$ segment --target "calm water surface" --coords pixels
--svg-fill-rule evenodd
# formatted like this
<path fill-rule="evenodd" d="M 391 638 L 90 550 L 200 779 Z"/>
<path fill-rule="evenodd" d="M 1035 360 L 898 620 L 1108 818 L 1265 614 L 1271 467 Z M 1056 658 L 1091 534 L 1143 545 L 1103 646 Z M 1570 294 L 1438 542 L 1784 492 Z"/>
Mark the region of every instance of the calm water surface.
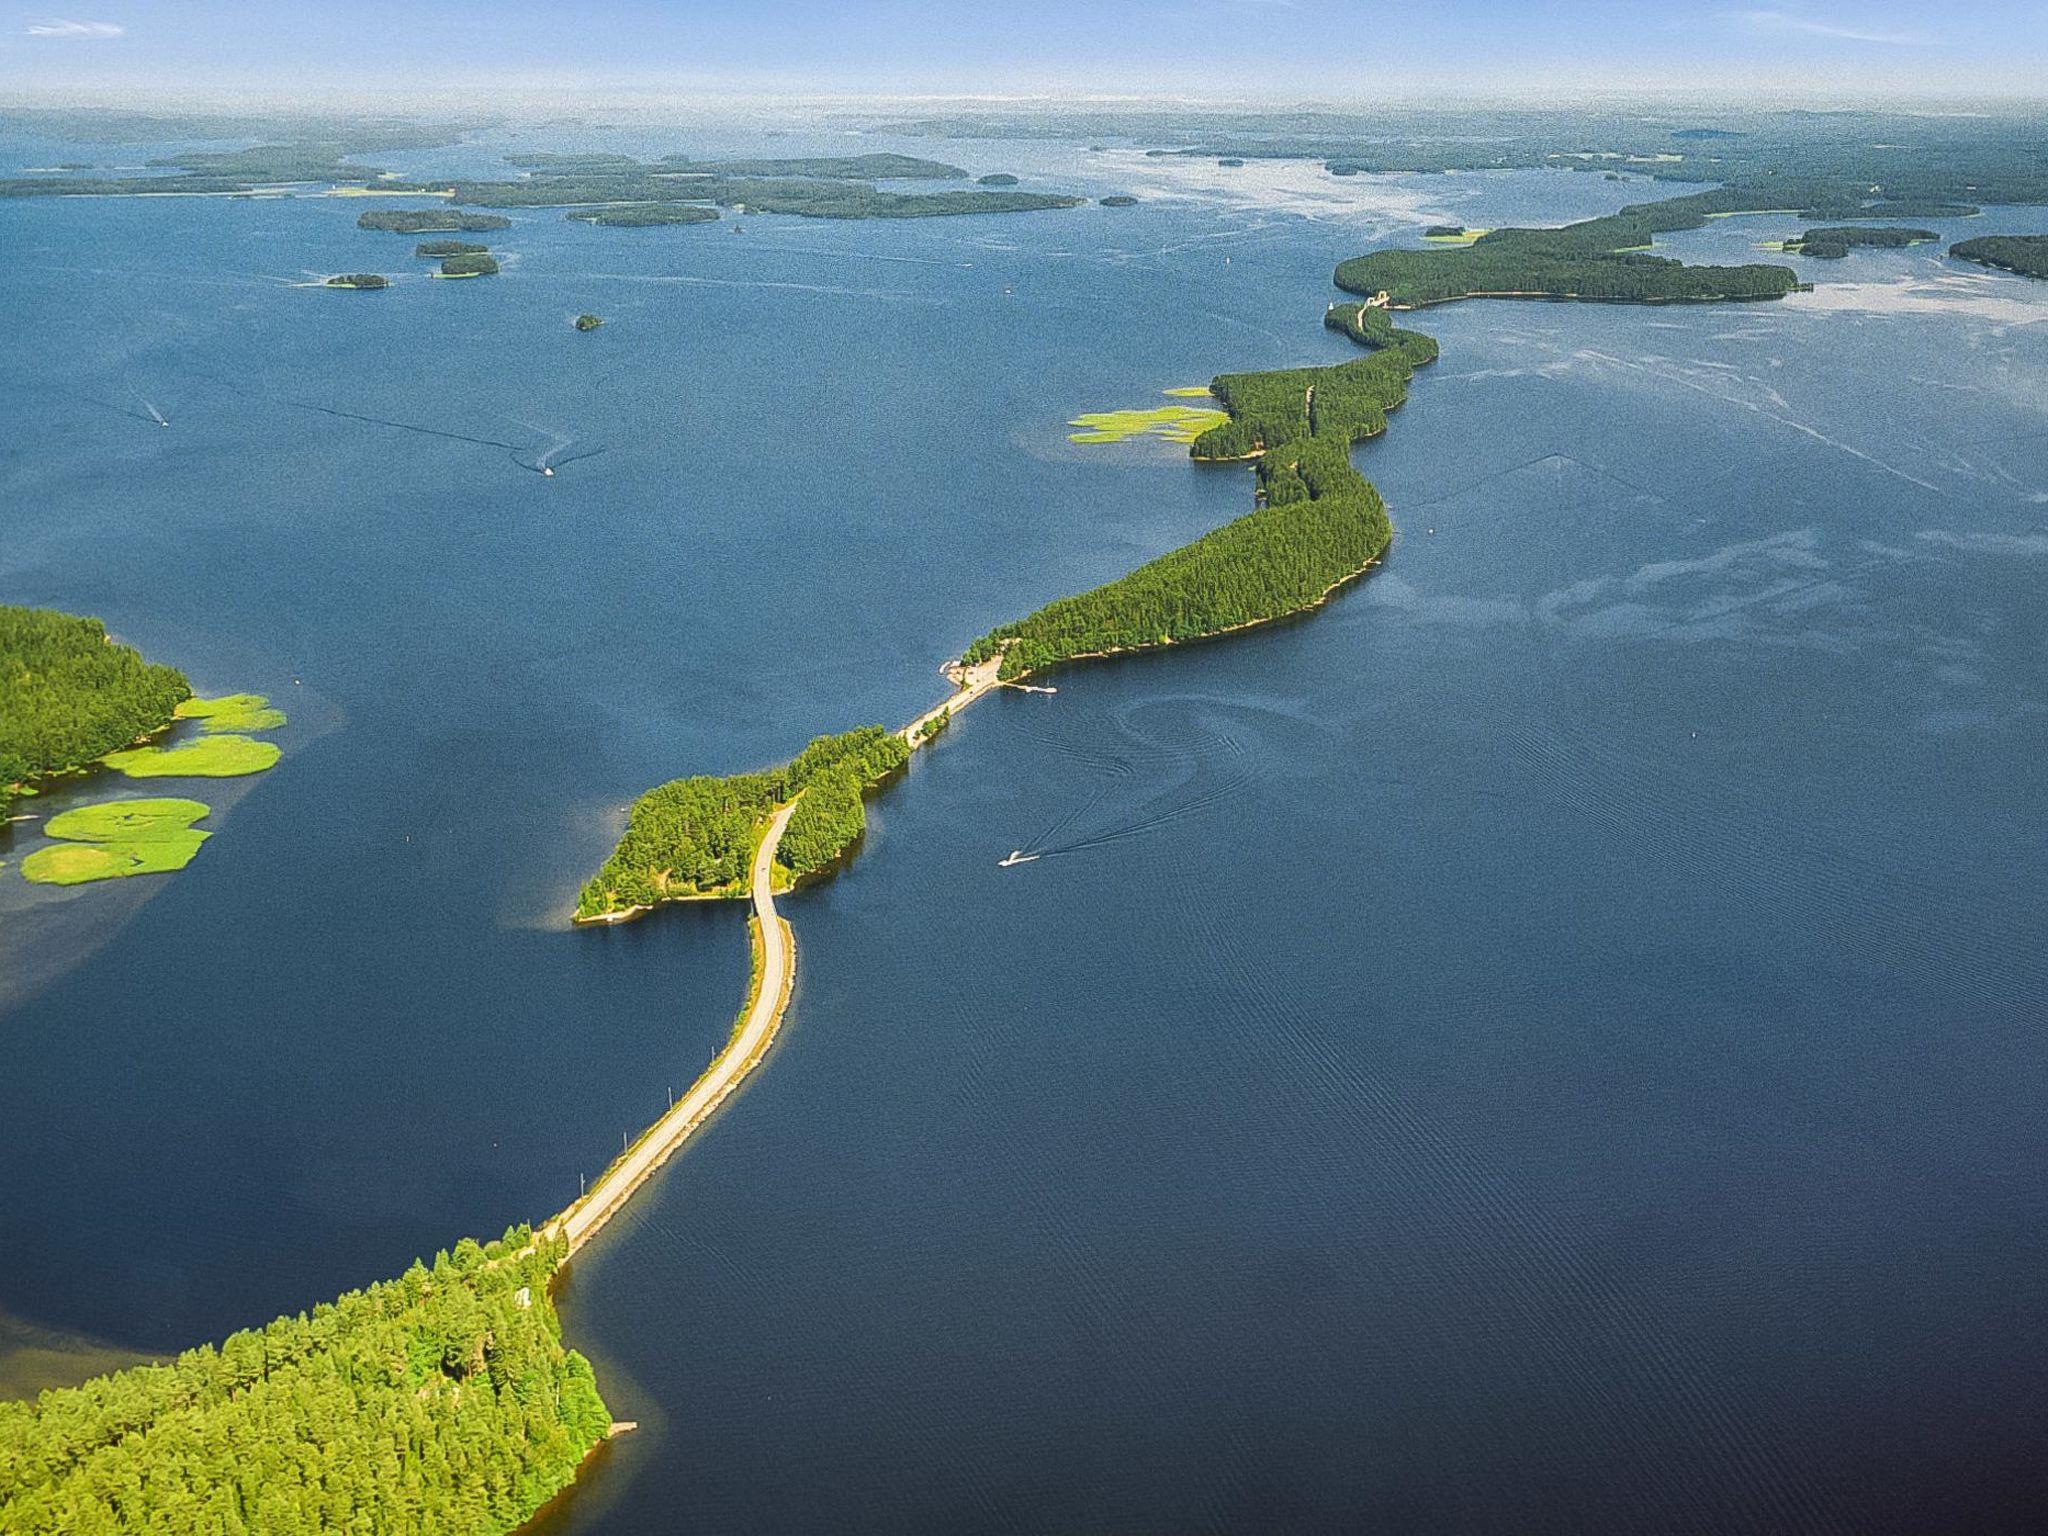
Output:
<path fill-rule="evenodd" d="M 565 1313 L 620 1415 L 644 1421 L 554 1520 L 559 1531 L 1836 1531 L 2024 1528 L 2044 1518 L 2042 988 L 2048 289 L 1948 265 L 1926 248 L 1812 265 L 1823 290 L 1768 309 L 1457 306 L 1421 318 L 1445 349 L 1385 438 L 1360 451 L 1401 528 L 1387 566 L 1316 618 L 1219 645 L 1061 674 L 1058 695 L 980 704 L 878 805 L 862 859 L 787 905 L 802 954 L 786 1038 L 731 1109 L 575 1267 Z M 1250 477 L 1153 446 L 1071 448 L 1062 421 L 1230 370 L 1347 356 L 1317 324 L 1335 259 L 1434 222 L 1563 221 L 1653 192 L 1567 174 L 1336 181 L 1307 166 L 1225 171 L 1045 146 L 892 144 L 1147 205 L 1021 218 L 612 232 L 519 213 L 503 278 L 351 295 L 290 287 L 308 272 L 412 269 L 408 238 L 356 231 L 352 201 L 0 204 L 22 346 L 0 358 L 0 590 L 89 613 L 210 689 L 266 690 L 293 712 L 285 762 L 235 801 L 192 868 L 146 892 L 87 888 L 56 903 L 1 878 L 0 1310 L 147 1349 L 174 1349 L 400 1270 L 413 1254 L 555 1210 L 718 1046 L 744 985 L 741 914 L 693 909 L 602 935 L 560 922 L 633 792 L 672 774 L 773 762 L 817 731 L 909 716 L 935 696 L 934 666 L 994 620 L 1113 574 L 1246 508 Z M 1749 218 L 1674 238 L 1679 255 L 1736 261 L 1792 225 Z M 1954 232 L 2048 228 L 2032 210 L 1993 213 Z M 10 164 L 92 156 L 11 142 Z M 710 138 L 624 148 L 766 148 Z"/>

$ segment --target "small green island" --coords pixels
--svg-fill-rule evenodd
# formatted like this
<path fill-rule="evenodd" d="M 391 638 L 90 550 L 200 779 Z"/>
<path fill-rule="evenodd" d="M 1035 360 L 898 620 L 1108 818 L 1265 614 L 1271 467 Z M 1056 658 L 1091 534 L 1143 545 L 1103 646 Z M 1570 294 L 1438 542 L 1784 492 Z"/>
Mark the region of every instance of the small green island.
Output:
<path fill-rule="evenodd" d="M 716 222 L 721 217 L 717 208 L 694 204 L 661 204 L 646 203 L 576 210 L 567 213 L 564 219 L 603 227 L 644 228 Z"/>
<path fill-rule="evenodd" d="M 1102 197 L 1098 199 L 1099 206 L 1114 208 L 1120 208 L 1137 206 L 1140 200 L 1136 197 L 1126 194 L 1116 194 Z"/>
<path fill-rule="evenodd" d="M 573 323 L 575 329 L 580 332 L 589 332 L 599 328 L 605 323 L 602 317 L 588 313 L 577 315 Z"/>
<path fill-rule="evenodd" d="M 332 289 L 367 291 L 383 290 L 389 286 L 389 279 L 383 275 L 374 273 L 346 273 L 328 277 L 320 286 Z"/>
<path fill-rule="evenodd" d="M 1982 236 L 1949 247 L 1949 256 L 1986 267 L 2033 278 L 2048 278 L 2048 235 Z"/>
<path fill-rule="evenodd" d="M 1819 259 L 1836 260 L 1846 258 L 1851 249 L 1862 247 L 1885 249 L 1903 248 L 1940 240 L 1935 231 L 1903 226 L 1855 226 L 1813 227 L 1775 247 L 1785 252 Z"/>
<path fill-rule="evenodd" d="M 459 255 L 481 254 L 489 251 L 489 245 L 455 240 L 434 240 L 422 242 L 416 245 L 413 253 L 415 257 L 436 259 Z"/>
<path fill-rule="evenodd" d="M 1018 176 L 1008 173 L 990 173 L 976 178 L 977 185 L 988 187 L 1009 187 L 1018 185 L 1021 181 Z"/>
<path fill-rule="evenodd" d="M 503 215 L 474 213 L 444 207 L 422 209 L 372 210 L 358 215 L 357 224 L 361 229 L 407 234 L 440 233 L 479 233 L 500 231 L 512 228 L 512 221 Z"/>
<path fill-rule="evenodd" d="M 157 1364 L 140 1365 L 26 1402 L 0 1402 L 0 1525 L 12 1536 L 208 1536 L 225 1531 L 502 1532 L 518 1527 L 574 1479 L 585 1459 L 615 1428 L 587 1360 L 565 1345 L 550 1293 L 567 1249 L 522 1227 L 486 1244 L 467 1239 L 404 1274 Z"/>
<path fill-rule="evenodd" d="M 767 822 L 778 806 L 802 795 L 777 850 L 774 883 L 778 890 L 828 868 L 857 842 L 865 826 L 864 796 L 907 761 L 910 749 L 902 738 L 879 724 L 816 739 L 791 762 L 759 772 L 679 779 L 644 793 L 632 807 L 626 832 L 613 854 L 582 891 L 575 910 L 578 922 L 606 921 L 668 901 L 746 896 L 750 866 Z"/>
<path fill-rule="evenodd" d="M 498 275 L 501 266 L 494 256 L 484 253 L 464 253 L 445 257 L 441 260 L 438 271 L 433 275 L 440 278 L 471 278 Z"/>

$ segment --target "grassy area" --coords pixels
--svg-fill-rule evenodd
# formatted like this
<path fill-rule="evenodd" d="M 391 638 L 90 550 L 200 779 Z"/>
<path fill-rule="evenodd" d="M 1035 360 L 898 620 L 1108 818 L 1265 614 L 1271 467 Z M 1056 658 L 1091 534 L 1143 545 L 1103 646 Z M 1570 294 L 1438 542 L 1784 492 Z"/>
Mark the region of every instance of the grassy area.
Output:
<path fill-rule="evenodd" d="M 138 778 L 173 777 L 234 777 L 263 771 L 276 764 L 281 754 L 276 744 L 237 734 L 208 735 L 190 743 L 169 748 L 146 746 L 117 751 L 106 756 L 103 762 L 125 775 Z"/>
<path fill-rule="evenodd" d="M 1175 398 L 1198 399 L 1207 399 L 1212 397 L 1211 387 L 1207 385 L 1168 388 L 1161 392 L 1167 396 Z"/>
<path fill-rule="evenodd" d="M 174 718 L 198 720 L 207 732 L 239 732 L 277 729 L 287 724 L 287 717 L 282 711 L 269 706 L 269 700 L 261 694 L 246 693 L 228 695 L 213 699 L 189 698 L 174 709 Z"/>
<path fill-rule="evenodd" d="M 1203 431 L 1227 419 L 1227 414 L 1220 410 L 1174 404 L 1147 410 L 1124 410 L 1081 414 L 1067 424 L 1084 430 L 1069 434 L 1069 440 L 1078 443 L 1117 443 L 1148 434 L 1176 444 L 1191 444 Z"/>
<path fill-rule="evenodd" d="M 1424 234 L 1423 239 L 1431 244 L 1451 246 L 1469 246 L 1493 231 L 1486 228 L 1467 228 L 1455 234 Z"/>
<path fill-rule="evenodd" d="M 186 798 L 126 800 L 79 806 L 53 817 L 43 830 L 60 843 L 33 851 L 22 863 L 23 877 L 38 884 L 70 885 L 142 874 L 172 872 L 187 865 L 210 834 L 195 829 L 192 824 L 211 813 L 206 804 Z"/>

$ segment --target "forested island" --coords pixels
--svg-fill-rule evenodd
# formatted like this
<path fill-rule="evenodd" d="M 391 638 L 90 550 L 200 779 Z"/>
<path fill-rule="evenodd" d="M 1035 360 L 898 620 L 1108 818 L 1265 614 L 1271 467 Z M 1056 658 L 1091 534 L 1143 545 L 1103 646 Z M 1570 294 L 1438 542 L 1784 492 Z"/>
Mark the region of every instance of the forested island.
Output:
<path fill-rule="evenodd" d="M 1007 187 L 1019 185 L 1020 178 L 1011 173 L 991 173 L 976 178 L 977 185 L 988 187 Z"/>
<path fill-rule="evenodd" d="M 670 900 L 747 895 L 750 864 L 765 824 L 777 807 L 802 794 L 777 852 L 776 887 L 824 870 L 857 841 L 865 826 L 864 795 L 908 759 L 909 747 L 899 736 L 877 725 L 817 738 L 792 762 L 759 772 L 679 779 L 646 792 L 632 806 L 627 831 L 613 854 L 581 892 L 575 913 L 580 921 L 603 920 Z"/>
<path fill-rule="evenodd" d="M 1340 288 L 1370 296 L 1385 293 L 1394 309 L 1410 310 L 1472 297 L 1503 297 L 1630 302 L 1750 301 L 1781 298 L 1799 285 L 1793 269 L 1777 265 L 1693 266 L 1648 252 L 1656 234 L 1700 227 L 1708 216 L 1729 211 L 1725 194 L 1710 193 L 1622 209 L 1620 213 L 1556 228 L 1497 228 L 1466 243 L 1429 250 L 1387 249 L 1340 263 L 1334 279 Z"/>
<path fill-rule="evenodd" d="M 328 277 L 321 286 L 333 289 L 359 290 L 370 291 L 383 289 L 389 287 L 389 280 L 384 275 L 373 273 L 346 273 Z"/>
<path fill-rule="evenodd" d="M 573 323 L 576 330 L 580 332 L 590 332 L 600 327 L 605 323 L 601 317 L 590 313 L 585 313 L 577 316 Z"/>
<path fill-rule="evenodd" d="M 612 1429 L 588 1361 L 563 1345 L 549 1289 L 566 1248 L 520 1227 L 484 1246 L 468 1239 L 401 1276 L 156 1365 L 139 1366 L 22 1402 L 0 1402 L 0 1527 L 12 1536 L 210 1536 L 359 1530 L 410 1536 L 510 1532 L 573 1479 L 586 1456 Z"/>
<path fill-rule="evenodd" d="M 634 228 L 716 222 L 720 216 L 717 209 L 695 204 L 631 204 L 627 205 L 572 210 L 563 217 L 570 221 L 578 221 L 600 226 Z"/>
<path fill-rule="evenodd" d="M 1981 237 L 1957 243 L 1948 248 L 1951 256 L 1981 265 L 2033 278 L 2048 278 L 2048 236 L 2038 235 Z"/>
<path fill-rule="evenodd" d="M 490 249 L 484 244 L 454 240 L 435 240 L 417 243 L 413 255 L 418 258 L 440 258 L 458 255 L 482 254 Z"/>
<path fill-rule="evenodd" d="M 436 233 L 477 233 L 501 231 L 512 227 L 512 220 L 501 215 L 472 213 L 448 208 L 375 210 L 363 212 L 357 219 L 358 228 L 405 234 Z"/>
<path fill-rule="evenodd" d="M 447 256 L 441 260 L 437 276 L 444 278 L 465 278 L 495 275 L 500 271 L 500 265 L 494 256 L 482 253 L 465 253 Z"/>
<path fill-rule="evenodd" d="M 1890 249 L 1937 241 L 1940 237 L 1935 231 L 1901 226 L 1838 226 L 1809 229 L 1784 243 L 1784 251 L 1821 259 L 1843 259 L 1852 248 L 1863 247 Z"/>
<path fill-rule="evenodd" d="M 644 225 L 714 217 L 716 208 L 839 219 L 901 218 L 1047 210 L 1076 207 L 1085 199 L 1015 190 L 1001 184 L 915 194 L 876 187 L 876 180 L 965 180 L 967 172 L 943 163 L 890 154 L 706 161 L 676 155 L 648 163 L 622 155 L 532 155 L 514 160 L 528 172 L 517 180 L 460 180 L 435 184 L 459 203 L 493 207 L 561 207 L 578 209 L 568 216 L 597 224 Z M 676 218 L 655 217 L 663 208 L 678 210 Z"/>
<path fill-rule="evenodd" d="M 15 798 L 41 779 L 85 769 L 109 754 L 167 728 L 192 691 L 186 676 L 172 667 L 146 662 L 134 648 L 111 642 L 100 620 L 40 609 L 0 605 L 0 816 Z"/>

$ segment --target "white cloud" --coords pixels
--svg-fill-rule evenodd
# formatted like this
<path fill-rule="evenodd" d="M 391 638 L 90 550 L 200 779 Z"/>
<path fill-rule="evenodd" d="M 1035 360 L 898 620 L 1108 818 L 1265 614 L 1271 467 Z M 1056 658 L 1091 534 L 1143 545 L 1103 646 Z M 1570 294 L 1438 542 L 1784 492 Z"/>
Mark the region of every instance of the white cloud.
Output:
<path fill-rule="evenodd" d="M 1795 35 L 1890 46 L 1909 47 L 1933 46 L 1935 40 L 1923 34 L 1876 30 L 1821 20 L 1774 9 L 1752 9 L 1724 14 L 1724 19 L 1758 32 L 1780 35 Z"/>
<path fill-rule="evenodd" d="M 109 22 L 49 19 L 29 22 L 25 29 L 26 35 L 33 37 L 65 39 L 103 39 L 120 37 L 125 34 L 125 27 Z"/>

